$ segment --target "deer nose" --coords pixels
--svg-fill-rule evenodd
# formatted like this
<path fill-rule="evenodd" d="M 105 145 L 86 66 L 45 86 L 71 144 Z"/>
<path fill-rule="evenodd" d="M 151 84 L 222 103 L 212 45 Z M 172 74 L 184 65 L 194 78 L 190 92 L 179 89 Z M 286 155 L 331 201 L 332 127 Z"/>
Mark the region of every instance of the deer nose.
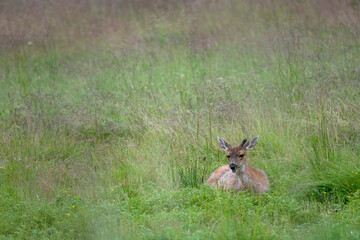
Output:
<path fill-rule="evenodd" d="M 233 170 L 236 168 L 236 164 L 232 163 L 228 166 Z"/>

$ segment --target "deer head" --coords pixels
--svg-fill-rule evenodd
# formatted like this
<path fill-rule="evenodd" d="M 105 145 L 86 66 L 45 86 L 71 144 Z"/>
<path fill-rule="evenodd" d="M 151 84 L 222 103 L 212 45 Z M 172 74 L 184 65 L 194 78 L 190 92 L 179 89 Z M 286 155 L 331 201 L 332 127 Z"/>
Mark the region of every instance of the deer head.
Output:
<path fill-rule="evenodd" d="M 245 165 L 247 162 L 246 158 L 246 154 L 247 150 L 250 150 L 254 148 L 257 142 L 258 138 L 258 136 L 254 137 L 254 138 L 247 142 L 247 138 L 244 138 L 240 145 L 235 147 L 231 145 L 219 137 L 218 136 L 218 140 L 222 149 L 226 152 L 226 156 L 229 160 L 229 166 L 231 169 L 233 173 L 234 173 L 239 170 L 240 171 L 244 171 L 245 167 Z"/>

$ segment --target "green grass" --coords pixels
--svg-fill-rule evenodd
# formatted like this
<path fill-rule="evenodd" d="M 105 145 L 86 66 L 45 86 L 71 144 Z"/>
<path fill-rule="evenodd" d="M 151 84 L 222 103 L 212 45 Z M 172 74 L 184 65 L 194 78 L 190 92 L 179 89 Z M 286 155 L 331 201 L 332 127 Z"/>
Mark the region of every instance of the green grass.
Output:
<path fill-rule="evenodd" d="M 285 1 L 257 2 L 228 0 L 220 3 L 164 1 L 137 2 L 91 1 L 83 5 L 67 0 L 59 5 L 54 1 L 39 1 L 34 4 L 6 0 L 0 5 L 0 96 L 0 239 L 360 239 L 360 165 L 359 161 L 360 59 L 360 19 L 358 2 L 333 1 L 316 4 L 310 1 L 294 4 Z M 217 135 L 234 144 L 239 144 L 243 138 L 256 136 L 260 137 L 257 146 L 247 155 L 251 165 L 264 170 L 268 175 L 271 187 L 269 192 L 263 195 L 237 194 L 215 190 L 205 184 L 213 170 L 228 163 L 217 142 Z M 43 16 L 48 24 L 36 17 L 44 9 L 48 10 Z"/>

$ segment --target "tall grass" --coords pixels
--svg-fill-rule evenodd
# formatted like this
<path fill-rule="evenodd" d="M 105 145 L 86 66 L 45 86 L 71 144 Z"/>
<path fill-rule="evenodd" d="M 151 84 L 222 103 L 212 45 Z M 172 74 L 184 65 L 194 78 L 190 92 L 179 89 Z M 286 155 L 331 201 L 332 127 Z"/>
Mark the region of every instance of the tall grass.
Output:
<path fill-rule="evenodd" d="M 343 238 L 356 239 L 360 235 L 358 202 L 360 185 L 359 150 L 359 51 L 360 45 L 359 4 L 355 1 L 307 1 L 290 3 L 286 1 L 116 1 L 27 1 L 2 1 L 0 5 L 0 220 L 0 238 L 33 239 L 89 238 L 94 239 L 230 239 L 234 238 L 257 239 Z M 247 156 L 252 166 L 263 169 L 269 177 L 271 190 L 262 196 L 215 191 L 204 183 L 216 168 L 227 163 L 216 141 L 217 135 L 236 145 L 245 137 L 251 137 L 260 135 L 258 145 Z"/>

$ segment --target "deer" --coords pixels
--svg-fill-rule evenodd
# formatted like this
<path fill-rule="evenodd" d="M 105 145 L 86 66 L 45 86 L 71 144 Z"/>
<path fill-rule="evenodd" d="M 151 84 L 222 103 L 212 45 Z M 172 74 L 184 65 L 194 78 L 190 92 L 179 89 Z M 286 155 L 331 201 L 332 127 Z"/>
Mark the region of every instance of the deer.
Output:
<path fill-rule="evenodd" d="M 261 194 L 267 192 L 270 187 L 268 177 L 264 171 L 256 168 L 251 167 L 246 157 L 247 150 L 250 150 L 254 148 L 257 142 L 259 137 L 257 136 L 248 141 L 245 137 L 239 146 L 233 146 L 228 143 L 224 140 L 219 137 L 218 138 L 219 143 L 221 148 L 226 152 L 226 156 L 229 160 L 229 165 L 225 165 L 218 168 L 213 172 L 207 181 L 207 184 L 212 186 L 216 189 L 220 188 L 226 191 L 236 191 L 234 192 L 244 191 L 248 192 L 250 191 L 255 194 Z"/>

